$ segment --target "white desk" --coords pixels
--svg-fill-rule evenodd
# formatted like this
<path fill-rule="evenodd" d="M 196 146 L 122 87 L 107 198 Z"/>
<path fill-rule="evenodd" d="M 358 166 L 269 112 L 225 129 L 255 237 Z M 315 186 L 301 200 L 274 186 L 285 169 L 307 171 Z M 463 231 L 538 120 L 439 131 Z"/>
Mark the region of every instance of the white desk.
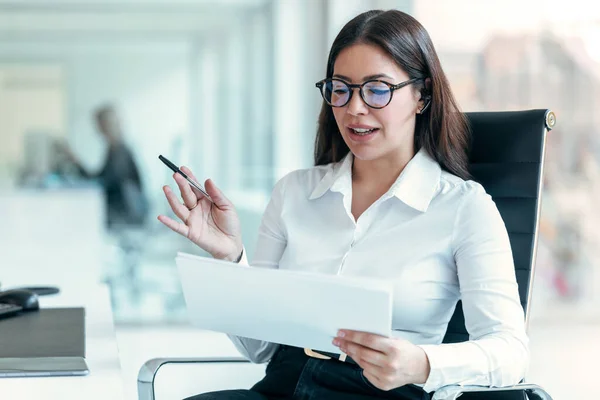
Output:
<path fill-rule="evenodd" d="M 100 282 L 102 266 L 104 203 L 102 192 L 95 188 L 77 189 L 35 190 L 18 189 L 0 192 L 0 281 L 6 287 L 7 274 L 18 272 L 23 279 L 19 281 L 32 285 L 44 282 L 57 285 L 75 285 L 85 282 L 89 284 Z"/>
<path fill-rule="evenodd" d="M 40 307 L 67 307 L 84 306 L 86 311 L 86 359 L 91 372 L 88 376 L 78 377 L 9 378 L 0 378 L 0 399 L 62 400 L 75 399 L 94 400 L 123 399 L 123 384 L 111 310 L 108 289 L 101 285 L 91 285 L 78 288 L 64 288 L 60 295 L 40 297 Z M 6 286 L 15 286 L 18 282 L 5 280 Z"/>
<path fill-rule="evenodd" d="M 33 286 L 48 285 L 61 287 L 61 294 L 40 297 L 40 307 L 84 307 L 86 311 L 86 357 L 90 372 L 89 376 L 79 377 L 8 378 L 0 378 L 0 399 L 54 400 L 83 399 L 123 399 L 123 385 L 108 288 L 100 284 L 104 210 L 102 194 L 97 188 L 80 189 L 26 190 L 0 191 L 0 279 L 3 289 L 19 286 Z"/>

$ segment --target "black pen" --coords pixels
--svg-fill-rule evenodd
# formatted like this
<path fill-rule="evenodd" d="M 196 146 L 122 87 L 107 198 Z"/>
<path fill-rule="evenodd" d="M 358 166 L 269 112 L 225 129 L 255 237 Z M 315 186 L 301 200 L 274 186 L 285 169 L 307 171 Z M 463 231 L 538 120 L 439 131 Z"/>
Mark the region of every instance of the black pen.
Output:
<path fill-rule="evenodd" d="M 166 158 L 161 155 L 157 156 L 166 166 L 170 168 L 173 172 L 178 173 L 182 176 L 188 181 L 190 185 L 199 191 L 210 201 L 214 203 L 212 199 L 200 184 L 199 184 L 190 178 L 174 164 Z"/>

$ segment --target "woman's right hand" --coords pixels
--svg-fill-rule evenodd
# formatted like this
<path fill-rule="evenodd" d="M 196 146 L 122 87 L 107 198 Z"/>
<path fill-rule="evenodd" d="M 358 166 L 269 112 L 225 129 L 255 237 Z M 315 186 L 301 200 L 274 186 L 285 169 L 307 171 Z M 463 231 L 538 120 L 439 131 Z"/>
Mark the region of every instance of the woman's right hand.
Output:
<path fill-rule="evenodd" d="M 231 261 L 237 261 L 243 250 L 239 218 L 232 203 L 222 193 L 210 179 L 205 182 L 205 189 L 214 202 L 212 202 L 191 186 L 180 174 L 176 173 L 173 176 L 178 186 L 183 200 L 183 205 L 169 186 L 164 186 L 163 190 L 171 208 L 181 222 L 176 221 L 164 215 L 159 215 L 158 220 L 174 231 L 184 236 L 216 258 Z M 192 172 L 187 167 L 181 167 L 182 172 L 197 182 Z"/>

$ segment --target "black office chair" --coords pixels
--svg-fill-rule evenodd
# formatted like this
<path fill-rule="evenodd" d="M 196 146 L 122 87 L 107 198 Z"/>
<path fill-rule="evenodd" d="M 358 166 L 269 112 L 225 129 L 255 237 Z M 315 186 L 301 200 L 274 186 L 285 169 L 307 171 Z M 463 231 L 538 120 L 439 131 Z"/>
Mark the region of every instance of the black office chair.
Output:
<path fill-rule="evenodd" d="M 507 228 L 513 253 L 521 303 L 524 309 L 527 323 L 529 316 L 529 309 L 536 254 L 546 135 L 555 125 L 555 116 L 549 109 L 511 112 L 487 112 L 467 113 L 471 127 L 473 139 L 470 160 L 471 171 L 474 179 L 482 184 L 495 201 Z M 446 388 L 453 393 L 463 393 L 460 400 L 551 400 L 550 395 L 537 385 L 522 383 L 513 387 L 493 388 L 470 386 Z M 154 383 L 157 372 L 163 365 L 173 363 L 248 363 L 244 358 L 203 358 L 173 359 L 162 358 L 150 360 L 143 365 L 138 374 L 138 392 L 140 400 L 154 400 Z M 462 305 L 459 301 L 446 333 L 443 343 L 454 343 L 470 340 L 465 327 Z"/>

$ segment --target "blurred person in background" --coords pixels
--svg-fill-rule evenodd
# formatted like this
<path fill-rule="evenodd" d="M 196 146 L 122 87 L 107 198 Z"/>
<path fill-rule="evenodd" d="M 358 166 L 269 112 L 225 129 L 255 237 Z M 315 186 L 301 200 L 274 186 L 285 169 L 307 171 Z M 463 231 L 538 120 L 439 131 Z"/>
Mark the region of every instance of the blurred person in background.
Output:
<path fill-rule="evenodd" d="M 94 112 L 96 125 L 99 132 L 108 145 L 108 149 L 103 166 L 98 172 L 94 173 L 84 168 L 74 154 L 65 145 L 64 149 L 71 161 L 75 164 L 80 175 L 85 178 L 98 181 L 104 190 L 107 208 L 107 218 L 106 222 L 109 228 L 117 228 L 121 226 L 131 226 L 141 225 L 145 222 L 148 211 L 148 202 L 144 193 L 139 171 L 132 153 L 123 139 L 121 127 L 116 110 L 112 105 L 103 105 Z"/>

